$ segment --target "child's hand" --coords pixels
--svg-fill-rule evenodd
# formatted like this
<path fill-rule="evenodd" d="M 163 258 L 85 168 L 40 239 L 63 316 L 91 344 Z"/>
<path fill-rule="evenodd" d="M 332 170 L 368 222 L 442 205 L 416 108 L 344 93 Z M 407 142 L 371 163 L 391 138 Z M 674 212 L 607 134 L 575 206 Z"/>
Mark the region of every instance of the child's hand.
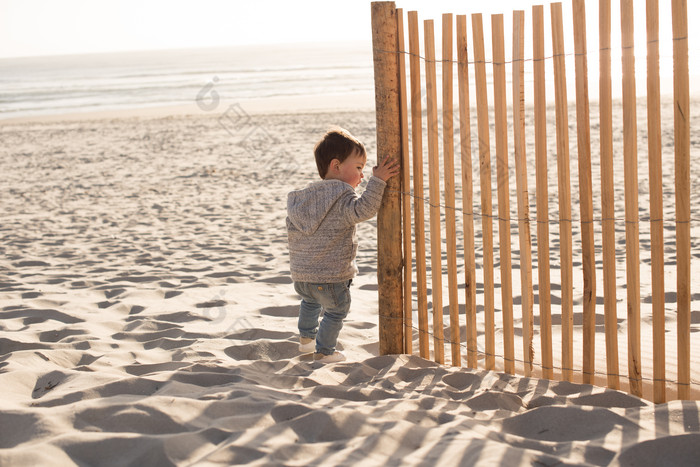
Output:
<path fill-rule="evenodd" d="M 400 165 L 398 159 L 394 157 L 385 157 L 378 165 L 373 167 L 373 175 L 381 179 L 386 182 L 390 178 L 396 175 L 400 172 Z"/>

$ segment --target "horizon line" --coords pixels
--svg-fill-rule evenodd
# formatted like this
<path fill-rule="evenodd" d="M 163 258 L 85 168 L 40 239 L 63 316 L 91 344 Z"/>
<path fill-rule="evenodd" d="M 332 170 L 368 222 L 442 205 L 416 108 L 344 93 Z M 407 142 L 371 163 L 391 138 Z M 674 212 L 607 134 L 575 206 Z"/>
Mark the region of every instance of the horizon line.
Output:
<path fill-rule="evenodd" d="M 116 55 L 121 54 L 144 53 L 166 52 L 173 51 L 186 51 L 241 48 L 254 47 L 279 46 L 297 46 L 320 45 L 325 46 L 335 44 L 368 44 L 371 53 L 371 40 L 347 39 L 349 40 L 334 40 L 321 42 L 309 40 L 307 41 L 283 42 L 266 42 L 231 44 L 211 45 L 202 45 L 187 47 L 172 47 L 114 50 L 73 52 L 42 53 L 23 55 L 0 55 L 0 60 L 29 59 L 63 57 L 72 57 L 98 55 Z"/>

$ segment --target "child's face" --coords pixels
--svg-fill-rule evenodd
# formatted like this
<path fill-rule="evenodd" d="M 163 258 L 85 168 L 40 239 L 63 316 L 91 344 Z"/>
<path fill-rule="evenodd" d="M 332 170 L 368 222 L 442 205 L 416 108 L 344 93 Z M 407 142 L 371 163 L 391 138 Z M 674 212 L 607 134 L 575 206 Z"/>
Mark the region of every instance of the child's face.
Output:
<path fill-rule="evenodd" d="M 364 177 L 363 172 L 366 162 L 366 156 L 361 155 L 359 152 L 355 152 L 345 159 L 342 163 L 336 160 L 332 161 L 330 166 L 329 173 L 326 179 L 337 179 L 345 182 L 349 184 L 354 188 L 357 188 Z"/>

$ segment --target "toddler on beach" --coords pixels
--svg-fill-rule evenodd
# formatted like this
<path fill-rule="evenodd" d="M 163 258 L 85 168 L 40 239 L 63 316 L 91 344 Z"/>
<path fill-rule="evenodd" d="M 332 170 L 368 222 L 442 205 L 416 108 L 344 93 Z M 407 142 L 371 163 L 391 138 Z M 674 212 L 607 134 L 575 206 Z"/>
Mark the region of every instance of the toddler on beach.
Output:
<path fill-rule="evenodd" d="M 300 336 L 299 351 L 306 353 L 314 352 L 314 361 L 328 363 L 344 361 L 346 356 L 335 350 L 338 336 L 349 310 L 351 301 L 349 288 L 357 271 L 355 260 L 357 249 L 356 224 L 371 218 L 378 212 L 387 180 L 399 172 L 398 160 L 387 158 L 373 168 L 373 174 L 361 196 L 354 191 L 364 177 L 363 171 L 367 158 L 365 146 L 345 129 L 336 128 L 327 132 L 314 148 L 315 159 L 321 181 L 315 182 L 303 189 L 290 192 L 288 196 L 286 221 L 290 256 L 290 269 L 295 290 L 302 298 L 299 313 L 298 325 Z M 319 317 L 323 309 L 324 314 L 319 326 Z"/>

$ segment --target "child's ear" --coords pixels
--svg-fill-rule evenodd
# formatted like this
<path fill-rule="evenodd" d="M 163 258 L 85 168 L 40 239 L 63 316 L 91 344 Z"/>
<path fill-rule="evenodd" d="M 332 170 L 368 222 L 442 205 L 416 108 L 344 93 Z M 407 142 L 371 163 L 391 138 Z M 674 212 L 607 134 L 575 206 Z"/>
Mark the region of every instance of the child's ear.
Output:
<path fill-rule="evenodd" d="M 329 166 L 329 170 L 338 170 L 339 168 L 340 163 L 339 159 L 335 158 L 333 159 L 332 159 Z"/>

